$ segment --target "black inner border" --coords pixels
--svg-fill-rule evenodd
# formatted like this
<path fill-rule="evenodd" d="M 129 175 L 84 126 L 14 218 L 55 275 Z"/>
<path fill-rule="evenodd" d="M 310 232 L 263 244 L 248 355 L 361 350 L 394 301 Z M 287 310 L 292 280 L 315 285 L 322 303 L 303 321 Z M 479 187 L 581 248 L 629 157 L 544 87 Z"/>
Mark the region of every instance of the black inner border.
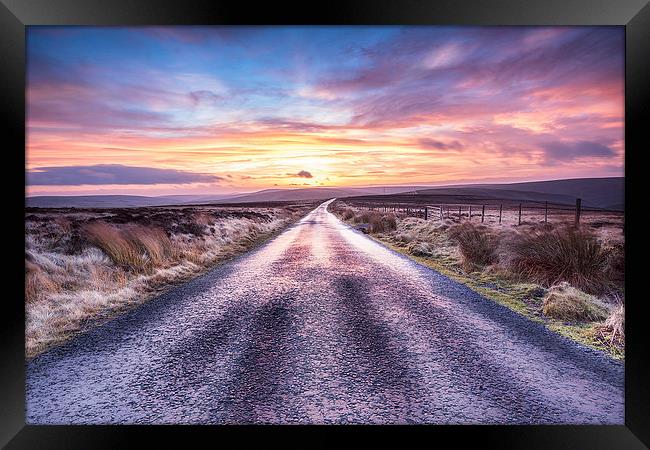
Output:
<path fill-rule="evenodd" d="M 626 25 L 626 88 L 625 92 L 626 152 L 626 288 L 629 299 L 626 315 L 626 409 L 625 426 L 366 426 L 340 427 L 296 426 L 26 426 L 24 416 L 24 312 L 22 274 L 24 243 L 20 238 L 7 235 L 4 243 L 9 246 L 5 273 L 11 289 L 3 302 L 0 360 L 0 444 L 9 448 L 121 448 L 181 445 L 188 447 L 204 439 L 213 445 L 226 444 L 223 438 L 236 437 L 246 443 L 250 430 L 284 438 L 287 431 L 334 435 L 367 439 L 371 431 L 383 438 L 386 431 L 419 436 L 425 444 L 447 447 L 471 443 L 490 448 L 546 448 L 633 449 L 650 447 L 650 372 L 648 366 L 650 353 L 645 345 L 649 333 L 644 321 L 648 307 L 644 295 L 634 295 L 634 282 L 640 287 L 641 259 L 640 233 L 642 220 L 641 191 L 642 152 L 648 141 L 644 134 L 650 102 L 648 83 L 650 79 L 650 6 L 646 0 L 511 0 L 403 0 L 329 0 L 319 4 L 279 2 L 256 3 L 230 0 L 111 0 L 0 0 L 0 81 L 3 134 L 4 157 L 9 161 L 3 175 L 6 180 L 4 201 L 10 200 L 12 212 L 5 215 L 4 221 L 17 236 L 24 235 L 25 132 L 25 25 L 34 25 L 306 24 L 477 25 Z M 229 436 L 216 436 L 215 431 Z"/>

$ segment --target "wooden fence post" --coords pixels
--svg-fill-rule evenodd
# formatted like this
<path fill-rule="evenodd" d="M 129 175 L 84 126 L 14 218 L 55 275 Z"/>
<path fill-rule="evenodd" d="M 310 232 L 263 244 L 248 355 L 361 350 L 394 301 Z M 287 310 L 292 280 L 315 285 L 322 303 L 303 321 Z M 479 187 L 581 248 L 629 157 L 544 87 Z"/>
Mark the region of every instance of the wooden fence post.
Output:
<path fill-rule="evenodd" d="M 504 205 L 500 204 L 499 213 L 499 224 L 501 224 L 502 220 L 502 206 Z"/>
<path fill-rule="evenodd" d="M 484 220 L 485 210 L 485 205 L 482 205 L 481 221 L 483 224 Z"/>
<path fill-rule="evenodd" d="M 468 216 L 470 221 L 471 221 L 472 213 L 472 205 L 470 205 L 469 208 L 469 216 Z"/>
<path fill-rule="evenodd" d="M 581 209 L 581 198 L 577 198 L 576 201 L 575 223 L 576 228 L 578 226 L 579 226 L 580 221 Z"/>
<path fill-rule="evenodd" d="M 544 223 L 547 223 L 548 211 L 548 201 L 546 201 L 545 204 L 545 214 Z"/>
<path fill-rule="evenodd" d="M 429 207 L 425 206 L 424 211 L 424 219 L 425 221 L 428 220 L 428 208 Z"/>
<path fill-rule="evenodd" d="M 518 225 L 521 225 L 522 206 L 521 202 L 519 205 L 519 212 Z"/>

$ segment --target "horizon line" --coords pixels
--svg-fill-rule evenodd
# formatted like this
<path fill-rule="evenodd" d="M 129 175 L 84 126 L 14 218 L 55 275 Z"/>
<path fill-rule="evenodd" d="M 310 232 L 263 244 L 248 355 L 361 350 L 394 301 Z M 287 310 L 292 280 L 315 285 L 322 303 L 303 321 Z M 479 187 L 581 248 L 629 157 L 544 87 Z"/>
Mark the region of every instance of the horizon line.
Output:
<path fill-rule="evenodd" d="M 161 195 L 127 194 L 57 194 L 35 195 L 25 195 L 25 198 L 56 197 L 85 197 L 92 196 L 96 197 L 119 196 L 127 196 L 151 198 L 161 198 L 175 196 L 190 196 L 213 195 L 226 196 L 230 195 L 237 196 L 242 196 L 272 190 L 280 190 L 285 191 L 311 189 L 358 189 L 371 188 L 394 187 L 449 187 L 489 185 L 505 185 L 559 181 L 599 179 L 625 179 L 625 176 L 605 176 L 601 177 L 585 177 L 563 178 L 541 179 L 522 181 L 490 182 L 469 182 L 465 183 L 459 182 L 438 182 L 435 184 L 426 183 L 408 184 L 387 184 L 371 185 L 351 186 L 347 185 L 317 186 L 289 187 L 269 187 L 256 190 L 239 192 L 234 192 L 219 194 L 202 193 L 192 194 L 171 194 Z"/>

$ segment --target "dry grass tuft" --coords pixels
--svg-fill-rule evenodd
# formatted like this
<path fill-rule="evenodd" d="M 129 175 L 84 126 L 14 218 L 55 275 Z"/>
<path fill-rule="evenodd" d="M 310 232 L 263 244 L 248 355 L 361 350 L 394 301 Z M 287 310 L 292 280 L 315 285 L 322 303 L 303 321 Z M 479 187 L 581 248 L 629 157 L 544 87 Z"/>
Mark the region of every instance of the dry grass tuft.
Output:
<path fill-rule="evenodd" d="M 131 239 L 128 238 L 123 231 L 114 226 L 101 222 L 96 222 L 86 226 L 85 230 L 88 240 L 103 251 L 115 264 L 125 269 L 136 272 L 144 270 L 147 263 L 145 256 L 138 248 Z"/>
<path fill-rule="evenodd" d="M 625 309 L 624 304 L 620 304 L 615 307 L 604 323 L 604 327 L 611 335 L 610 344 L 614 342 L 624 342 L 625 338 Z"/>
<path fill-rule="evenodd" d="M 397 216 L 392 213 L 381 213 L 377 211 L 367 210 L 363 210 L 358 212 L 351 208 L 338 204 L 334 204 L 329 210 L 342 220 L 356 224 L 368 224 L 368 232 L 375 234 L 382 233 L 388 233 L 397 229 Z"/>
<path fill-rule="evenodd" d="M 357 224 L 364 223 L 369 223 L 371 215 L 371 211 L 363 211 L 359 214 L 355 214 L 353 218 L 353 223 Z"/>
<path fill-rule="evenodd" d="M 396 219 L 395 215 L 391 213 L 383 215 L 377 212 L 373 212 L 368 216 L 369 230 L 370 233 L 384 233 L 396 230 L 397 226 Z"/>
<path fill-rule="evenodd" d="M 579 290 L 573 287 L 569 283 L 563 282 L 550 288 L 543 300 L 542 311 L 547 317 L 565 321 L 578 321 L 582 322 L 591 321 L 600 321 L 606 319 L 608 314 L 607 308 L 594 297 Z"/>
<path fill-rule="evenodd" d="M 548 286 L 555 284 L 562 281 L 566 281 L 584 291 L 590 293 L 602 292 L 609 284 L 608 270 L 609 266 L 609 258 L 595 235 L 589 231 L 571 226 L 566 226 L 559 228 L 530 230 L 518 233 L 511 239 L 506 247 L 507 265 L 512 272 L 521 277 Z"/>
<path fill-rule="evenodd" d="M 603 246 L 603 250 L 608 256 L 608 275 L 613 285 L 618 286 L 623 286 L 625 278 L 625 259 L 624 246 L 623 242 L 619 242 L 609 243 Z"/>
<path fill-rule="evenodd" d="M 214 223 L 214 219 L 209 215 L 205 213 L 196 213 L 193 218 L 195 223 L 204 226 L 208 226 L 213 224 Z"/>
<path fill-rule="evenodd" d="M 53 223 L 60 228 L 63 233 L 68 234 L 72 232 L 72 222 L 68 219 L 64 217 L 58 217 L 54 219 Z"/>
<path fill-rule="evenodd" d="M 147 258 L 147 262 L 149 266 L 157 267 L 161 267 L 170 262 L 174 255 L 172 244 L 170 239 L 162 229 L 155 227 L 147 227 L 136 225 L 125 228 L 123 234 L 127 240 L 141 252 L 145 254 Z"/>
<path fill-rule="evenodd" d="M 407 247 L 410 253 L 415 256 L 425 257 L 429 257 L 435 255 L 434 245 L 428 242 L 417 241 L 409 244 Z"/>
<path fill-rule="evenodd" d="M 600 330 L 604 335 L 609 336 L 609 344 L 621 346 L 624 345 L 625 339 L 625 307 L 624 303 L 618 295 L 615 295 L 614 301 L 615 305 L 611 310 L 609 315 L 603 324 L 599 326 Z"/>
<path fill-rule="evenodd" d="M 463 259 L 462 264 L 466 270 L 470 270 L 487 266 L 496 262 L 498 258 L 498 250 L 500 241 L 499 236 L 492 232 L 486 227 L 473 224 L 469 222 L 465 222 L 448 228 L 448 233 L 449 237 L 457 242 Z"/>
<path fill-rule="evenodd" d="M 355 215 L 354 211 L 350 208 L 345 208 L 340 214 L 343 220 L 348 220 L 353 219 Z"/>
<path fill-rule="evenodd" d="M 26 259 L 25 268 L 26 266 L 25 281 L 25 299 L 27 303 L 37 302 L 37 301 L 41 300 L 50 293 L 58 292 L 59 288 L 55 282 L 37 265 Z"/>
<path fill-rule="evenodd" d="M 127 270 L 135 272 L 141 272 L 165 265 L 173 256 L 172 244 L 169 238 L 162 229 L 154 227 L 147 227 L 139 225 L 133 225 L 120 228 L 101 222 L 96 222 L 86 226 L 85 230 L 88 240 L 99 248 L 117 265 Z"/>

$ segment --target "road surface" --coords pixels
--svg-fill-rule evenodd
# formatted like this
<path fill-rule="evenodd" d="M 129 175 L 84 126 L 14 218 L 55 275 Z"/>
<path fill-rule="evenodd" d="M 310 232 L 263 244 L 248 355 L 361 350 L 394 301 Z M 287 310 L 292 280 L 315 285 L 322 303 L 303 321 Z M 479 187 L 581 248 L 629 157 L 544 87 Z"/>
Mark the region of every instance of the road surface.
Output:
<path fill-rule="evenodd" d="M 622 424 L 624 420 L 623 365 L 555 334 L 459 284 L 384 247 L 340 222 L 326 210 L 327 201 L 291 228 L 259 248 L 218 267 L 204 275 L 27 363 L 27 422 L 47 424 L 168 423 L 394 423 L 470 424 L 573 423 Z"/>

